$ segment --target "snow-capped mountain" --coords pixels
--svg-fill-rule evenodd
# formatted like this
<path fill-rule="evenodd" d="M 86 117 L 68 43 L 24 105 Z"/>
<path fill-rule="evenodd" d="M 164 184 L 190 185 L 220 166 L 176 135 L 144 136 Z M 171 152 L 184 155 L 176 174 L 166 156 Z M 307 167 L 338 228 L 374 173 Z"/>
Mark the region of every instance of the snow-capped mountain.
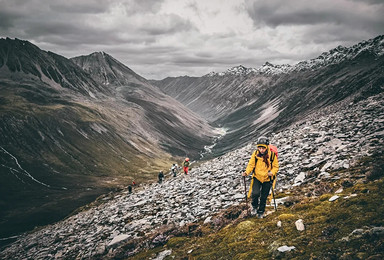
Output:
<path fill-rule="evenodd" d="M 228 134 L 214 147 L 213 152 L 219 154 L 247 143 L 261 133 L 270 133 L 287 126 L 312 112 L 342 100 L 359 100 L 373 94 L 381 93 L 383 89 L 384 73 L 383 36 L 379 36 L 373 39 L 359 43 L 349 48 L 339 47 L 324 53 L 317 58 L 299 63 L 294 66 L 278 66 L 267 63 L 259 69 L 248 69 L 242 66 L 234 67 L 221 75 L 213 74 L 201 77 L 185 77 L 167 78 L 160 81 L 151 81 L 167 94 L 175 98 L 208 120 L 226 129 Z"/>
<path fill-rule="evenodd" d="M 220 72 L 218 73 L 212 72 L 204 76 L 205 77 L 221 76 L 242 75 L 247 75 L 251 73 L 255 73 L 269 75 L 279 74 L 284 73 L 288 73 L 294 70 L 294 69 L 291 65 L 287 64 L 281 65 L 275 65 L 269 62 L 266 62 L 265 64 L 258 68 L 247 68 L 241 65 L 233 67 L 229 69 L 224 72 Z"/>
<path fill-rule="evenodd" d="M 318 68 L 340 63 L 344 61 L 352 60 L 362 53 L 365 52 L 373 53 L 379 57 L 384 54 L 384 35 L 380 35 L 373 39 L 361 42 L 350 47 L 339 46 L 327 52 L 324 52 L 316 58 L 305 61 L 302 61 L 294 65 L 285 64 L 279 65 L 275 65 L 269 62 L 267 62 L 259 68 L 247 68 L 241 65 L 229 69 L 223 72 L 215 73 L 217 72 L 211 72 L 204 76 L 217 76 L 240 75 L 245 75 L 253 73 L 272 75 L 283 74 L 288 74 L 295 71 L 312 70 L 318 69 Z"/>
<path fill-rule="evenodd" d="M 323 52 L 318 58 L 312 59 L 308 61 L 304 61 L 300 62 L 294 66 L 294 70 L 300 71 L 301 70 L 308 70 L 306 69 L 314 70 L 318 68 L 340 63 L 344 61 L 350 61 L 363 54 L 368 53 L 375 56 L 380 57 L 384 54 L 384 35 L 380 35 L 373 39 L 361 42 L 350 47 L 339 46 L 327 52 Z"/>

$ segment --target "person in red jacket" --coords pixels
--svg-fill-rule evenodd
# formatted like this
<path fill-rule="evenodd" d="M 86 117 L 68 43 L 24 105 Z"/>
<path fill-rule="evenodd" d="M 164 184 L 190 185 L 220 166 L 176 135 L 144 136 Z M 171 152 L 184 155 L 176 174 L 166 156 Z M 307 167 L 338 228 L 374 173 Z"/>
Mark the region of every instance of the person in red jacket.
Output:
<path fill-rule="evenodd" d="M 187 175 L 188 174 L 189 164 L 190 166 L 189 158 L 186 158 L 182 165 L 183 165 L 183 169 L 185 174 Z"/>

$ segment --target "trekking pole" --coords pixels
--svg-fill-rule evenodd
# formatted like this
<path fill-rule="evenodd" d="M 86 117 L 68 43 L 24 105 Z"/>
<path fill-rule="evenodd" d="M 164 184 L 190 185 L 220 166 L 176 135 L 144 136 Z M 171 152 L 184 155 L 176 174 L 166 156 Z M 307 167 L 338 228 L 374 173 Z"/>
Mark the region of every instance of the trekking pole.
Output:
<path fill-rule="evenodd" d="M 243 176 L 244 186 L 245 196 L 246 204 L 247 212 L 247 216 L 249 215 L 248 202 L 247 195 L 246 182 L 246 178 L 247 177 Z"/>
<path fill-rule="evenodd" d="M 246 184 L 246 180 L 245 176 L 243 176 L 244 183 L 245 197 L 247 206 L 248 204 L 247 197 Z"/>
<path fill-rule="evenodd" d="M 274 202 L 274 206 L 276 212 L 277 211 L 277 207 L 274 194 L 273 182 L 271 176 L 269 176 L 271 182 L 272 196 Z"/>

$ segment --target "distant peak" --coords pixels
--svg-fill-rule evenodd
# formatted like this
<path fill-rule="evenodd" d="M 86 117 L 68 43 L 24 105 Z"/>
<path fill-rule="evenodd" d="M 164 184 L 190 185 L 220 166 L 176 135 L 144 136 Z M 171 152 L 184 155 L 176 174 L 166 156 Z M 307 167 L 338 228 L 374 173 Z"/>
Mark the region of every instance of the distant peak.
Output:
<path fill-rule="evenodd" d="M 99 52 L 94 52 L 89 55 L 90 56 L 94 56 L 99 57 L 102 56 L 100 57 L 111 56 L 106 53 L 107 52 L 101 51 L 97 51 Z"/>
<path fill-rule="evenodd" d="M 269 66 L 273 67 L 275 66 L 271 63 L 267 61 L 263 66 Z"/>
<path fill-rule="evenodd" d="M 242 65 L 237 65 L 239 66 L 236 66 L 226 70 L 225 72 L 215 73 L 216 72 L 211 72 L 204 76 L 217 76 L 234 75 L 245 75 L 250 73 L 254 71 L 254 69 L 252 68 L 246 68 L 246 67 Z"/>

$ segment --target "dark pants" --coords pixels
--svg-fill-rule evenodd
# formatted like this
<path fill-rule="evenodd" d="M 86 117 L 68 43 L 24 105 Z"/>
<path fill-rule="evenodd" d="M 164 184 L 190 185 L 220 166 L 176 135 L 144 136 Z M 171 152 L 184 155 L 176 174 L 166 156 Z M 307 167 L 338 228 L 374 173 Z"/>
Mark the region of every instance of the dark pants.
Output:
<path fill-rule="evenodd" d="M 266 204 L 266 201 L 269 194 L 272 183 L 270 182 L 266 182 L 262 183 L 254 177 L 253 182 L 252 191 L 251 195 L 252 199 L 252 203 L 253 208 L 257 209 L 258 214 L 259 213 L 264 213 Z"/>

